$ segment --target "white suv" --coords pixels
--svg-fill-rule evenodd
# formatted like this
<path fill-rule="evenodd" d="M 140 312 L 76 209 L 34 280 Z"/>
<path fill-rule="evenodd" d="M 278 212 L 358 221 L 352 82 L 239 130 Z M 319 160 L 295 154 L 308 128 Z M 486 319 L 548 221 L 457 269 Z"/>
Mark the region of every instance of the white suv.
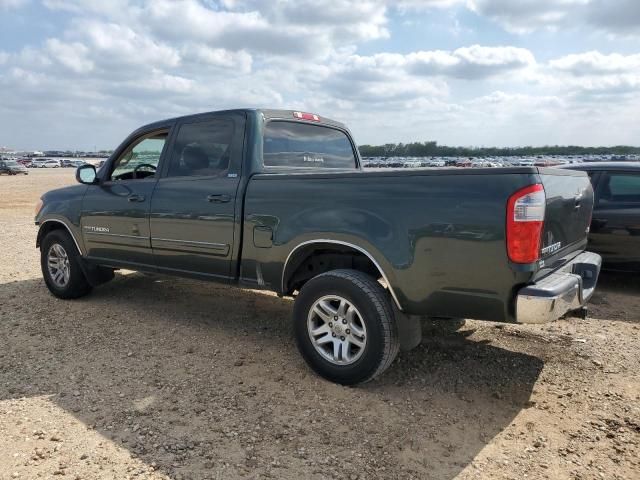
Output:
<path fill-rule="evenodd" d="M 46 160 L 42 162 L 39 166 L 41 167 L 39 168 L 56 168 L 61 167 L 61 162 L 58 160 L 49 159 L 51 160 Z"/>

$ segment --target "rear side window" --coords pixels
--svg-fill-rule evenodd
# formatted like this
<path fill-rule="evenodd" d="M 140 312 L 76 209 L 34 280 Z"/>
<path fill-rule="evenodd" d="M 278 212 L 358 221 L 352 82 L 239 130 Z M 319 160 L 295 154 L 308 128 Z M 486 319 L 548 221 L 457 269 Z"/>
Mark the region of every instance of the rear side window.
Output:
<path fill-rule="evenodd" d="M 271 121 L 266 125 L 264 137 L 264 145 L 263 149 L 264 165 L 268 167 L 301 167 L 322 169 L 335 168 L 356 168 L 356 160 L 350 140 L 344 132 L 332 128 L 316 125 L 295 122 L 277 121 Z"/>
<path fill-rule="evenodd" d="M 228 171 L 231 157 L 232 141 L 234 137 L 234 123 L 232 119 L 221 118 L 181 125 L 174 144 L 169 171 L 167 177 L 190 176 L 218 176 L 225 175 Z"/>
<path fill-rule="evenodd" d="M 599 193 L 599 199 L 598 203 L 602 205 L 622 203 L 636 203 L 640 204 L 640 175 L 621 173 L 614 173 L 604 175 Z"/>

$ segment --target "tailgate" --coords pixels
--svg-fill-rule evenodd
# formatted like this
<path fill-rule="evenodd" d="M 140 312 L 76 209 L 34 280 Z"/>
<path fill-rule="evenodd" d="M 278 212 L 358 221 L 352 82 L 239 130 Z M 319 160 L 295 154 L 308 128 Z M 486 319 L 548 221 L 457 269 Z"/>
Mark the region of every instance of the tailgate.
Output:
<path fill-rule="evenodd" d="M 544 187 L 546 198 L 546 208 L 541 250 L 541 259 L 548 259 L 561 253 L 565 256 L 573 251 L 580 251 L 584 250 L 591 218 L 594 200 L 593 190 L 588 176 L 583 172 L 577 172 L 550 168 L 540 169 L 540 177 Z"/>

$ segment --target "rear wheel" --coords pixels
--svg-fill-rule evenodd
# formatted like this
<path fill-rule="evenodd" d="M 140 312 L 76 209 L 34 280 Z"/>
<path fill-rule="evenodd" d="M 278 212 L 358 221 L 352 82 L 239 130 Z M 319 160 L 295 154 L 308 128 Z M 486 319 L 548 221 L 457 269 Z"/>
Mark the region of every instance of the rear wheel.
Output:
<path fill-rule="evenodd" d="M 317 276 L 306 283 L 296 299 L 294 310 L 294 327 L 297 345 L 304 359 L 315 372 L 327 379 L 345 385 L 354 385 L 368 381 L 379 375 L 389 367 L 397 355 L 399 348 L 398 332 L 388 292 L 373 278 L 361 272 L 353 270 L 334 270 Z"/>
<path fill-rule="evenodd" d="M 46 285 L 52 294 L 59 298 L 66 299 L 72 299 L 81 297 L 89 293 L 92 288 L 85 277 L 80 264 L 80 255 L 69 235 L 61 230 L 55 230 L 48 233 L 41 242 L 41 268 Z"/>

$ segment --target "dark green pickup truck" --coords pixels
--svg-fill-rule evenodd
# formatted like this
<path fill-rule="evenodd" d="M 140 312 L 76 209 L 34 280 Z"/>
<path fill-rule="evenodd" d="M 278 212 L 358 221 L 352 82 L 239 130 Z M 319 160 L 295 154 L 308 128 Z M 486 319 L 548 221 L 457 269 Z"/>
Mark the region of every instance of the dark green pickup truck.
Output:
<path fill-rule="evenodd" d="M 471 318 L 505 322 L 542 323 L 583 307 L 594 291 L 600 268 L 600 256 L 585 251 L 594 195 L 587 175 L 581 172 L 540 168 L 436 169 L 363 172 L 355 143 L 344 125 L 310 113 L 249 109 L 207 113 L 162 121 L 140 128 L 127 138 L 97 173 L 92 165 L 79 166 L 76 175 L 80 184 L 45 193 L 36 215 L 43 276 L 50 291 L 61 299 L 85 296 L 95 286 L 111 279 L 115 269 L 124 268 L 218 281 L 295 296 L 294 329 L 300 351 L 312 368 L 324 377 L 347 385 L 367 381 L 384 371 L 393 361 L 400 347 L 410 348 L 421 341 L 419 316 Z"/>

